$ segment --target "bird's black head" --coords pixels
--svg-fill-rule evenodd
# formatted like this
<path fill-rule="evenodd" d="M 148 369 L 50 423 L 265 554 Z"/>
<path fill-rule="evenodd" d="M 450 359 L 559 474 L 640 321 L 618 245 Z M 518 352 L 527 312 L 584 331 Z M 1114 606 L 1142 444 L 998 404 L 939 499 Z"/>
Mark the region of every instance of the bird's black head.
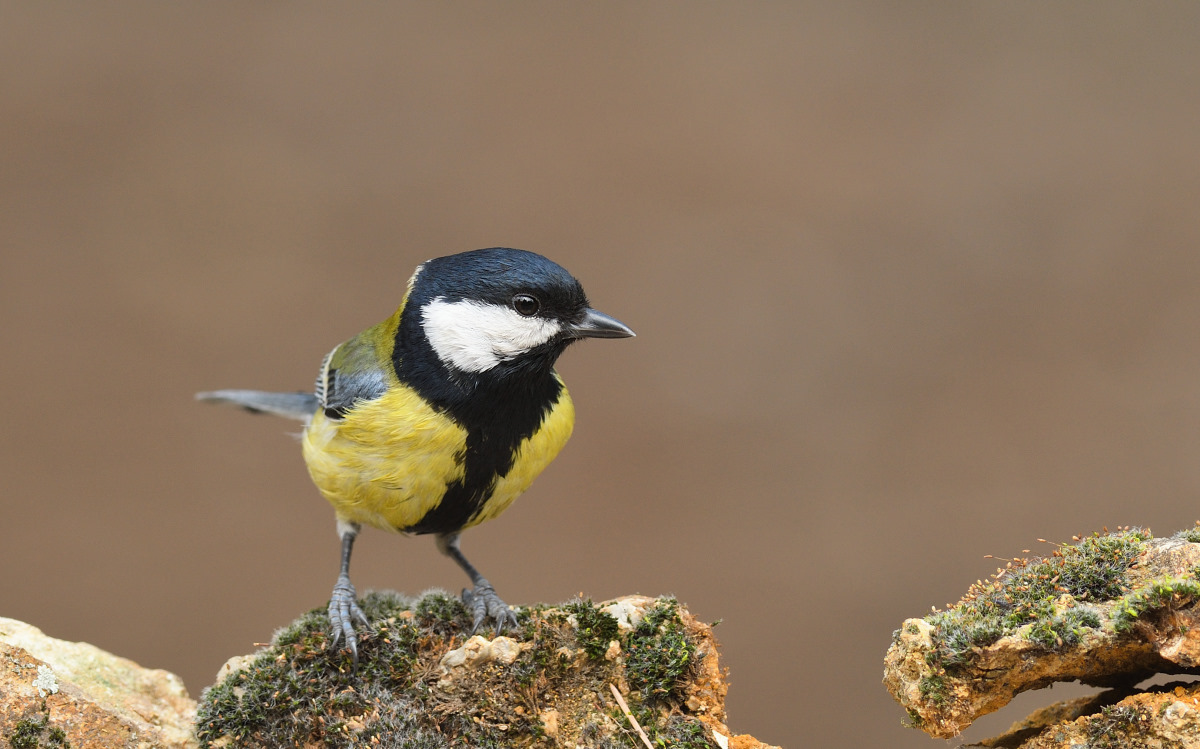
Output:
<path fill-rule="evenodd" d="M 616 320 L 590 308 L 581 284 L 561 266 L 537 254 L 516 249 L 488 248 L 429 260 L 417 269 L 405 308 L 397 348 L 426 348 L 456 380 L 498 379 L 549 374 L 558 356 L 573 341 L 587 337 L 629 337 L 634 332 Z M 396 350 L 397 357 L 405 357 L 404 350 Z"/>

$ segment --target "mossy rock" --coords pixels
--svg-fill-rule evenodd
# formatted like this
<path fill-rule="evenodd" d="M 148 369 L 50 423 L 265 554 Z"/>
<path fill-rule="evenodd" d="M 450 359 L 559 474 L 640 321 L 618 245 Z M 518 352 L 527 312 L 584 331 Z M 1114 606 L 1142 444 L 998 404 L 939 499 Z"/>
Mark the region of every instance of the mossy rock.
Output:
<path fill-rule="evenodd" d="M 369 593 L 360 600 L 373 628 L 361 633 L 357 665 L 347 652 L 330 649 L 328 618 L 323 608 L 311 611 L 278 633 L 270 646 L 243 661 L 201 696 L 196 730 L 202 747 L 404 747 L 408 749 L 567 746 L 628 747 L 640 744 L 627 716 L 612 698 L 610 684 L 619 687 L 631 713 L 656 747 L 713 748 L 712 728 L 723 728 L 723 688 L 713 698 L 710 683 L 715 665 L 715 646 L 708 626 L 695 621 L 672 599 L 638 599 L 639 605 L 597 605 L 583 599 L 559 606 L 517 609 L 519 627 L 507 641 L 470 638 L 470 622 L 458 598 L 434 591 L 414 601 L 393 593 Z M 446 653 L 503 645 L 508 658 L 485 662 L 468 669 L 449 669 Z M 701 656 L 711 652 L 711 664 Z"/>
<path fill-rule="evenodd" d="M 1100 686 L 1129 686 L 1157 673 L 1200 673 L 1200 534 L 1191 529 L 1169 538 L 1156 538 L 1146 529 L 1126 528 L 1073 539 L 1073 543 L 1052 545 L 1046 557 L 1014 558 L 987 581 L 976 581 L 958 603 L 918 619 L 907 619 L 895 633 L 885 661 L 884 683 L 908 713 L 911 725 L 937 737 L 954 737 L 981 715 L 1000 709 L 1018 693 L 1065 680 Z M 1123 712 L 1095 719 L 1096 741 L 1107 741 Z"/>

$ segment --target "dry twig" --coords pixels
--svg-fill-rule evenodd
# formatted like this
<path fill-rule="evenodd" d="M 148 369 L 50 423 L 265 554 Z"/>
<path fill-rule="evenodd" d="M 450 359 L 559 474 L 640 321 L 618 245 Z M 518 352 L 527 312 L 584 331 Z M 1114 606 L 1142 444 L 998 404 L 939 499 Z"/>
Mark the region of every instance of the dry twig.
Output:
<path fill-rule="evenodd" d="M 648 749 L 654 749 L 647 736 L 636 719 L 632 714 L 616 686 L 610 682 L 610 688 L 618 704 Z"/>

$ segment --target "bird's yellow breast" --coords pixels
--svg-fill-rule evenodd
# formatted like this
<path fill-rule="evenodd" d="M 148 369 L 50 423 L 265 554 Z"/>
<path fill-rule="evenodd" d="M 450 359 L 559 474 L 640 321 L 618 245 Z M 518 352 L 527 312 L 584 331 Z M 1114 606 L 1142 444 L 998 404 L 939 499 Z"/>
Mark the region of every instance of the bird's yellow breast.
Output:
<path fill-rule="evenodd" d="M 442 501 L 448 486 L 464 479 L 468 431 L 448 416 L 432 408 L 410 388 L 394 383 L 381 397 L 357 403 L 342 419 L 331 419 L 319 410 L 305 429 L 302 442 L 304 458 L 314 483 L 334 508 L 339 520 L 399 531 L 415 525 Z M 492 482 L 481 505 L 463 527 L 468 527 L 498 515 L 520 495 L 563 448 L 573 429 L 574 407 L 564 386 L 557 401 L 548 410 L 539 428 L 515 447 L 512 468 Z"/>

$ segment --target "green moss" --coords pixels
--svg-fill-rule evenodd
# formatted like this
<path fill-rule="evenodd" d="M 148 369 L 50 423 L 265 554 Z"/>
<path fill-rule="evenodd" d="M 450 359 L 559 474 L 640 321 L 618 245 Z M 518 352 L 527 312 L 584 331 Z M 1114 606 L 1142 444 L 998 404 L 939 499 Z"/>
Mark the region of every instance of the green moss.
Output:
<path fill-rule="evenodd" d="M 907 716 L 907 722 L 902 721 L 902 725 L 910 728 L 919 729 L 924 725 L 924 720 L 918 711 L 911 707 L 906 708 Z"/>
<path fill-rule="evenodd" d="M 224 735 L 238 742 L 262 741 L 261 746 L 303 745 L 316 737 L 313 723 L 294 720 L 297 712 L 308 714 L 317 725 L 325 725 L 325 744 L 331 747 L 352 746 L 353 736 L 338 728 L 367 711 L 371 701 L 365 699 L 360 685 L 365 683 L 399 693 L 411 686 L 418 639 L 422 633 L 409 612 L 409 602 L 393 593 L 370 593 L 359 602 L 373 623 L 373 630 L 360 634 L 358 669 L 353 671 L 348 654 L 328 649 L 329 622 L 324 609 L 312 610 L 278 633 L 274 644 L 256 657 L 240 671 L 203 693 L 197 721 L 197 732 L 202 745 Z"/>
<path fill-rule="evenodd" d="M 567 616 L 562 610 L 550 609 L 543 604 L 527 609 L 529 616 L 522 622 L 519 638 L 532 645 L 531 649 L 513 664 L 512 669 L 517 685 L 525 689 L 536 685 L 539 680 L 558 677 L 572 665 L 568 654 L 578 643 L 578 632 L 569 626 Z"/>
<path fill-rule="evenodd" d="M 13 733 L 10 737 L 10 744 L 13 749 L 37 749 L 40 745 L 40 739 L 47 721 L 43 716 L 37 719 L 25 719 L 18 722 Z"/>
<path fill-rule="evenodd" d="M 69 749 L 70 744 L 63 729 L 59 727 L 49 725 L 49 719 L 45 713 L 35 718 L 28 718 L 18 721 L 9 737 L 9 743 L 12 749 Z"/>
<path fill-rule="evenodd" d="M 1124 582 L 1129 567 L 1145 549 L 1145 542 L 1153 537 L 1149 530 L 1135 529 L 1101 536 L 1097 534 L 1083 539 L 1078 545 L 1061 547 L 1054 556 L 1032 566 L 1009 587 L 1023 592 L 1034 599 L 1066 593 L 1078 600 L 1098 602 L 1116 598 L 1124 592 Z"/>
<path fill-rule="evenodd" d="M 710 738 L 712 732 L 696 719 L 682 716 L 671 716 L 661 728 L 657 722 L 650 722 L 651 729 L 646 732 L 653 746 L 673 749 L 712 749 L 717 746 Z"/>
<path fill-rule="evenodd" d="M 1077 645 L 1089 630 L 1096 630 L 1102 625 L 1097 611 L 1089 607 L 1078 607 L 1069 609 L 1062 613 L 1043 618 L 1034 622 L 1025 634 L 1026 639 L 1036 643 L 1048 650 Z"/>
<path fill-rule="evenodd" d="M 1114 630 L 1120 634 L 1129 631 L 1140 617 L 1149 613 L 1169 609 L 1186 604 L 1200 597 L 1200 582 L 1191 577 L 1186 578 L 1168 578 L 1155 580 L 1123 597 L 1114 610 L 1113 619 Z"/>
<path fill-rule="evenodd" d="M 1172 538 L 1185 540 L 1192 543 L 1200 543 L 1200 523 L 1192 528 L 1179 531 L 1172 536 Z"/>
<path fill-rule="evenodd" d="M 936 675 L 926 675 L 922 677 L 919 683 L 919 689 L 922 699 L 933 704 L 940 705 L 944 704 L 948 696 L 947 688 L 944 677 Z"/>
<path fill-rule="evenodd" d="M 652 703 L 669 699 L 674 695 L 677 685 L 690 667 L 695 648 L 688 638 L 678 611 L 677 601 L 669 598 L 662 600 L 645 614 L 644 618 L 628 637 L 626 644 L 626 677 L 632 689 L 637 690 L 645 701 Z"/>
<path fill-rule="evenodd" d="M 459 631 L 463 631 L 469 628 L 469 621 L 466 609 L 459 598 L 439 590 L 426 592 L 416 603 L 414 613 L 420 626 L 440 635 L 444 635 Z"/>
<path fill-rule="evenodd" d="M 276 747 L 319 746 L 328 749 L 363 746 L 420 749 L 467 746 L 483 749 L 544 744 L 547 739 L 538 713 L 550 706 L 572 716 L 595 709 L 591 695 L 607 694 L 609 684 L 620 683 L 622 661 L 603 658 L 613 640 L 621 641 L 627 681 L 633 688 L 628 700 L 659 747 L 709 748 L 705 727 L 688 715 L 678 683 L 689 667 L 695 650 L 674 599 L 665 599 L 651 607 L 638 629 L 622 636 L 614 619 L 589 601 L 577 601 L 555 610 L 541 606 L 524 609 L 514 635 L 525 647 L 513 663 L 485 665 L 455 678 L 450 685 L 441 684 L 440 658 L 450 649 L 464 645 L 471 626 L 459 601 L 438 591 L 412 601 L 393 594 L 369 593 L 359 601 L 371 622 L 370 630 L 360 630 L 358 667 L 344 651 L 329 648 L 329 622 L 324 609 L 312 610 L 278 633 L 273 644 L 256 655 L 243 668 L 202 694 L 196 728 L 202 748 L 220 739 L 231 746 Z M 589 747 L 627 746 L 611 721 L 601 717 L 579 739 Z M 582 703 L 568 699 L 587 695 Z M 572 656 L 582 650 L 588 658 Z"/>
<path fill-rule="evenodd" d="M 1148 746 L 1138 738 L 1143 732 L 1143 724 L 1149 720 L 1150 716 L 1131 706 L 1113 705 L 1102 708 L 1100 714 L 1089 719 L 1087 726 L 1088 744 L 1089 749 L 1131 749 Z"/>
<path fill-rule="evenodd" d="M 590 600 L 579 600 L 566 605 L 564 609 L 574 615 L 577 625 L 577 637 L 580 644 L 590 658 L 603 658 L 612 641 L 619 639 L 618 622 L 613 616 L 595 606 Z"/>
<path fill-rule="evenodd" d="M 713 749 L 717 746 L 711 737 L 711 731 L 705 725 L 695 718 L 681 715 L 672 715 L 664 721 L 657 708 L 636 702 L 630 705 L 630 711 L 647 736 L 653 746 L 668 749 Z M 636 747 L 644 746 L 633 733 L 634 730 L 623 711 L 614 707 L 608 715 L 611 719 L 628 730 Z M 627 749 L 627 744 L 615 744 L 623 749 Z"/>
<path fill-rule="evenodd" d="M 1076 602 L 1097 603 L 1114 599 L 1126 593 L 1126 577 L 1130 566 L 1145 549 L 1145 542 L 1153 536 L 1147 531 L 1135 528 L 1106 535 L 1093 534 L 1074 545 L 1062 545 L 1048 557 L 1029 560 L 1016 560 L 989 582 L 973 585 L 962 601 L 947 610 L 925 617 L 933 627 L 934 650 L 928 659 L 932 667 L 953 672 L 969 663 L 976 648 L 986 646 L 1031 624 L 1024 636 L 1048 650 L 1073 645 L 1090 629 L 1100 625 L 1094 611 L 1072 608 Z M 1067 596 L 1065 605 L 1059 604 Z"/>
<path fill-rule="evenodd" d="M 604 725 L 599 722 L 590 722 L 582 728 L 579 738 L 579 744 L 590 749 L 628 749 L 631 745 L 624 736 L 614 735 L 605 729 Z M 611 719 L 619 721 L 614 724 L 624 726 L 626 722 L 623 715 L 619 716 L 614 715 Z"/>
<path fill-rule="evenodd" d="M 296 620 L 277 632 L 274 638 L 274 644 L 279 647 L 285 647 L 294 645 L 304 642 L 312 643 L 308 638 L 324 638 L 329 621 L 325 609 L 315 609 L 302 615 Z"/>

